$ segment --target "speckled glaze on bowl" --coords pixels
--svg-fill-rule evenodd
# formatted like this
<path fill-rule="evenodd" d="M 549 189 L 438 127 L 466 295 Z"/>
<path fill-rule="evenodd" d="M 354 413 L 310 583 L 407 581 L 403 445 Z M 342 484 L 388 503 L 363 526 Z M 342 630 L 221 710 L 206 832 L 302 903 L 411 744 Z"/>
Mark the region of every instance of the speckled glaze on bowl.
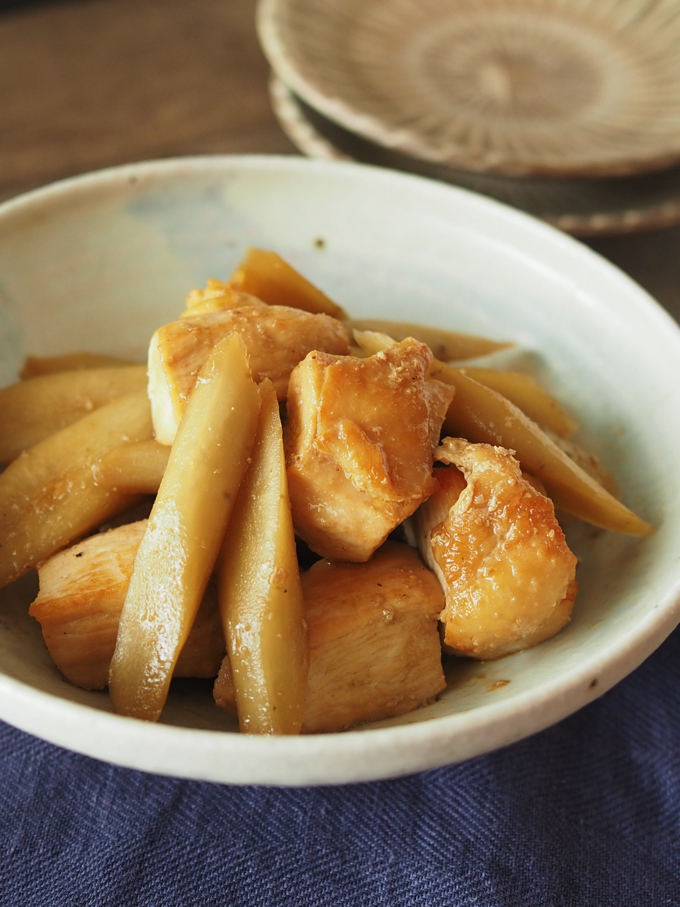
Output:
<path fill-rule="evenodd" d="M 212 276 L 227 277 L 247 244 L 275 248 L 353 314 L 421 321 L 517 341 L 516 363 L 536 374 L 579 414 L 583 439 L 617 475 L 627 503 L 659 528 L 650 538 L 636 541 L 572 522 L 566 530 L 579 559 L 580 593 L 572 622 L 560 635 L 533 650 L 490 663 L 457 661 L 448 668 L 449 686 L 438 702 L 405 716 L 345 733 L 295 738 L 255 738 L 238 735 L 234 722 L 212 704 L 209 683 L 175 682 L 161 723 L 153 725 L 111 714 L 107 694 L 83 692 L 65 682 L 51 663 L 37 623 L 26 614 L 36 583 L 32 575 L 0 592 L 0 718 L 59 745 L 131 768 L 227 783 L 310 785 L 384 778 L 459 761 L 512 742 L 554 723 L 607 690 L 647 657 L 680 620 L 680 331 L 670 317 L 627 277 L 575 241 L 521 213 L 474 194 L 422 178 L 358 165 L 271 157 L 209 157 L 146 163 L 105 171 L 56 184 L 0 205 L 0 384 L 13 381 L 23 356 L 83 349 L 142 357 L 153 328 L 177 315 L 187 291 Z"/>

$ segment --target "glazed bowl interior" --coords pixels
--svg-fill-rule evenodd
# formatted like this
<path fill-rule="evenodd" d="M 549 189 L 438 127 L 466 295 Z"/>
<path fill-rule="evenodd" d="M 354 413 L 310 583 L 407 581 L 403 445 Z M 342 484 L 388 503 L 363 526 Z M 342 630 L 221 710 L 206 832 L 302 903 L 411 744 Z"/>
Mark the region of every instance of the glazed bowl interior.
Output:
<path fill-rule="evenodd" d="M 143 358 L 153 329 L 179 315 L 187 291 L 213 277 L 226 278 L 249 244 L 276 250 L 353 314 L 422 322 L 513 341 L 518 345 L 502 362 L 534 373 L 572 410 L 582 427 L 578 438 L 614 472 L 626 503 L 657 528 L 653 536 L 635 540 L 572 521 L 564 526 L 578 558 L 579 593 L 572 621 L 561 634 L 532 650 L 487 663 L 460 660 L 447 664 L 448 687 L 436 703 L 401 717 L 343 733 L 295 738 L 256 738 L 239 735 L 235 721 L 213 705 L 210 682 L 175 681 L 161 723 L 153 725 L 111 714 L 106 692 L 85 692 L 67 683 L 50 661 L 37 623 L 26 613 L 37 583 L 31 574 L 0 593 L 0 719 L 68 748 L 133 768 L 230 783 L 323 784 L 387 777 L 458 761 L 511 742 L 559 720 L 610 688 L 649 655 L 679 621 L 680 471 L 676 465 L 680 433 L 680 331 L 670 317 L 636 284 L 578 243 L 527 216 L 469 192 L 416 177 L 357 165 L 270 157 L 208 157 L 132 165 L 63 182 L 4 204 L 0 209 L 0 384 L 14 382 L 24 356 L 85 350 Z"/>

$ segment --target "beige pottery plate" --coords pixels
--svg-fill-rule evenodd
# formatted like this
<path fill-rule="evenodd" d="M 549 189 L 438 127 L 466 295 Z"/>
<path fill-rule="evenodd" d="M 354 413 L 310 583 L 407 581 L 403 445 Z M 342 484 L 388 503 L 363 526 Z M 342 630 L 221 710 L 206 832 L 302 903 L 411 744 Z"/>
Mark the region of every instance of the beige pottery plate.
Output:
<path fill-rule="evenodd" d="M 329 119 L 375 143 L 418 158 L 459 168 L 512 175 L 569 176 L 620 175 L 661 168 L 680 160 L 680 6 L 671 0 L 642 3 L 638 0 L 574 2 L 570 0 L 261 0 L 258 19 L 261 43 L 276 73 L 300 98 Z"/>

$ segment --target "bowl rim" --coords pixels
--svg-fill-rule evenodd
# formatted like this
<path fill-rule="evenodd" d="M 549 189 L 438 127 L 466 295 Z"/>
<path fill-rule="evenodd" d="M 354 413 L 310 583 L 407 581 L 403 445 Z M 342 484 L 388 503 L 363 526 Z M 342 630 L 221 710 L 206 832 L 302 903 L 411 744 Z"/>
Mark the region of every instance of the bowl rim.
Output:
<path fill-rule="evenodd" d="M 558 213 L 547 216 L 531 215 L 564 231 L 580 238 L 619 235 L 674 226 L 680 223 L 680 197 L 657 204 L 645 205 L 641 203 L 633 207 L 622 207 L 619 211 L 601 212 L 596 204 L 591 212 L 578 214 Z M 272 71 L 269 87 L 272 108 L 281 127 L 299 151 L 311 158 L 330 160 L 359 160 L 333 144 L 306 115 L 301 99 Z M 506 178 L 521 184 L 523 180 L 512 177 Z M 454 177 L 450 180 L 453 185 L 459 185 Z"/>
<path fill-rule="evenodd" d="M 512 700 L 499 700 L 456 714 L 419 720 L 393 727 L 368 728 L 299 737 L 258 737 L 160 724 L 153 725 L 70 701 L 0 673 L 0 718 L 25 731 L 67 749 L 128 768 L 193 779 L 235 784 L 306 786 L 376 780 L 429 769 L 461 761 L 522 739 L 559 721 L 606 692 L 644 661 L 680 622 L 680 572 L 655 606 L 637 620 L 629 630 L 618 633 L 614 644 L 537 687 L 517 693 Z M 115 190 L 135 180 L 141 187 L 145 178 L 166 179 L 179 172 L 227 174 L 242 169 L 292 173 L 343 174 L 356 181 L 381 181 L 397 188 L 408 182 L 425 195 L 457 197 L 462 208 L 480 212 L 532 244 L 538 239 L 567 265 L 570 259 L 586 266 L 594 280 L 603 277 L 661 330 L 668 332 L 680 355 L 680 328 L 667 311 L 627 275 L 573 238 L 520 211 L 470 191 L 422 177 L 350 162 L 321 161 L 293 156 L 257 155 L 204 155 L 127 164 L 69 178 L 10 199 L 0 205 L 0 222 L 73 196 Z M 385 772 L 382 761 L 389 756 L 390 770 Z"/>
<path fill-rule="evenodd" d="M 277 12 L 286 5 L 287 0 L 257 0 L 256 25 L 261 47 L 271 67 L 285 85 L 316 111 L 347 130 L 388 149 L 403 153 L 427 162 L 449 165 L 458 169 L 517 177 L 563 177 L 580 178 L 636 175 L 665 169 L 680 164 L 680 136 L 672 148 L 667 146 L 659 151 L 619 154 L 611 152 L 605 161 L 600 157 L 576 163 L 529 162 L 508 152 L 469 150 L 462 144 L 443 147 L 430 141 L 416 130 L 392 125 L 378 116 L 363 112 L 336 94 L 326 91 L 301 71 L 293 59 L 277 23 Z"/>

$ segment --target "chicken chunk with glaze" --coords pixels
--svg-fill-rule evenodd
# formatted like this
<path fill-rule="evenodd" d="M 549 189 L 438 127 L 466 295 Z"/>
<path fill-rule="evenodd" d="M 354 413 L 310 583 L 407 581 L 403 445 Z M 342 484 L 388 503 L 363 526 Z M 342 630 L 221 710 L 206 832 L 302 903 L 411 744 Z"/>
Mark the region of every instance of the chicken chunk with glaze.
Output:
<path fill-rule="evenodd" d="M 270 378 L 275 386 L 279 400 L 285 400 L 290 372 L 311 350 L 323 350 L 336 354 L 346 354 L 349 349 L 349 339 L 345 328 L 333 317 L 323 314 L 312 314 L 288 307 L 257 304 L 195 314 L 189 313 L 157 330 L 150 343 L 148 364 L 149 392 L 155 436 L 160 443 L 171 444 L 200 370 L 213 346 L 231 332 L 237 332 L 245 342 L 254 379 Z"/>
<path fill-rule="evenodd" d="M 416 516 L 417 535 L 423 557 L 439 578 L 447 600 L 442 616 L 445 645 L 456 653 L 487 660 L 530 647 L 557 633 L 569 620 L 577 588 L 575 580 L 576 556 L 571 552 L 555 516 L 553 503 L 524 477 L 510 450 L 446 437 L 436 454 L 438 460 L 449 465 L 434 471 L 438 488 Z"/>
<path fill-rule="evenodd" d="M 116 643 L 119 622 L 139 545 L 147 524 L 146 519 L 94 535 L 53 556 L 39 567 L 39 592 L 28 613 L 41 624 L 44 639 L 51 656 L 61 672 L 71 683 L 88 690 L 106 688 L 108 681 L 109 667 Z M 216 587 L 210 583 L 196 619 L 175 667 L 174 677 L 215 677 L 226 648 L 218 610 Z"/>
<path fill-rule="evenodd" d="M 360 724 L 403 714 L 432 701 L 445 687 L 437 622 L 445 599 L 436 577 L 426 568 L 416 550 L 404 544 L 388 542 L 365 564 L 320 561 L 301 576 L 309 634 L 310 666 L 302 733 L 332 732 Z M 229 711 L 235 711 L 235 697 L 229 661 L 226 656 L 213 690 L 217 704 Z"/>
<path fill-rule="evenodd" d="M 434 357 L 425 345 L 410 338 L 365 360 L 313 351 L 292 371 L 288 392 L 288 422 L 285 436 L 289 489 L 296 532 L 321 556 L 347 561 L 366 561 L 399 523 L 408 518 L 436 487 L 432 474 L 433 456 L 453 390 L 427 375 Z"/>

